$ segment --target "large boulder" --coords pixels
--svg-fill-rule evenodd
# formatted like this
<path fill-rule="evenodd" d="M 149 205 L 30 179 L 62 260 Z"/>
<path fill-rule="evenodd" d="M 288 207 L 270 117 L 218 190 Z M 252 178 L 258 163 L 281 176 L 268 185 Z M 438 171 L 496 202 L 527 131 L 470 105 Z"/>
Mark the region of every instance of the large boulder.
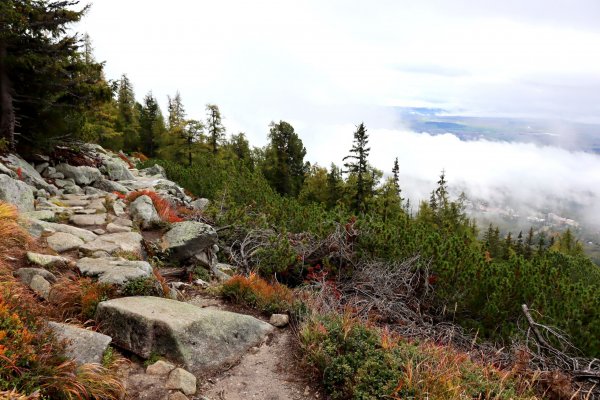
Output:
<path fill-rule="evenodd" d="M 211 247 L 217 243 L 217 233 L 214 228 L 209 225 L 200 222 L 192 221 L 183 221 L 185 222 L 174 223 L 172 227 L 163 237 L 160 244 L 162 250 L 169 253 L 172 258 L 179 261 L 184 261 L 202 252 L 206 249 Z"/>
<path fill-rule="evenodd" d="M 152 268 L 148 262 L 142 261 L 132 261 L 117 257 L 109 258 L 82 258 L 77 263 L 77 267 L 83 275 L 98 277 L 98 281 L 102 283 L 108 283 L 112 284 L 123 285 L 130 281 L 138 278 L 149 277 L 152 273 Z"/>
<path fill-rule="evenodd" d="M 130 190 L 122 184 L 118 182 L 112 181 L 103 178 L 93 183 L 93 187 L 103 191 L 113 193 L 111 192 L 128 193 Z"/>
<path fill-rule="evenodd" d="M 88 166 L 74 166 L 62 163 L 56 166 L 56 171 L 62 173 L 66 178 L 70 178 L 74 180 L 77 185 L 81 185 L 88 186 L 102 178 L 102 174 L 97 168 Z"/>
<path fill-rule="evenodd" d="M 90 242 L 80 247 L 80 251 L 85 255 L 89 255 L 97 251 L 105 251 L 111 254 L 117 251 L 123 251 L 138 254 L 142 254 L 142 236 L 136 232 L 123 232 L 119 233 L 112 233 L 98 236 L 96 240 Z"/>
<path fill-rule="evenodd" d="M 79 365 L 89 363 L 101 364 L 103 356 L 112 340 L 109 336 L 96 332 L 88 330 L 71 325 L 53 322 L 48 322 L 48 326 L 54 333 L 57 338 L 66 342 L 65 352 L 67 356 L 75 361 Z"/>
<path fill-rule="evenodd" d="M 139 171 L 148 176 L 155 176 L 157 175 L 161 177 L 166 179 L 167 177 L 165 169 L 161 166 L 157 164 L 154 165 L 148 168 L 142 169 L 143 170 Z"/>
<path fill-rule="evenodd" d="M 55 186 L 50 184 L 45 181 L 37 170 L 30 164 L 17 155 L 13 154 L 6 155 L 2 159 L 6 164 L 10 166 L 13 171 L 17 171 L 20 178 L 26 183 L 38 189 L 43 189 L 52 194 L 57 194 L 58 190 Z"/>
<path fill-rule="evenodd" d="M 159 224 L 161 220 L 154 206 L 151 198 L 146 195 L 141 195 L 130 204 L 130 210 L 129 208 L 130 215 L 135 223 L 139 225 L 143 229 L 148 229 L 153 227 Z"/>
<path fill-rule="evenodd" d="M 187 303 L 156 297 L 125 297 L 101 302 L 98 306 L 95 319 L 106 334 L 112 336 L 115 344 L 144 358 L 148 358 L 153 354 L 161 355 L 183 365 L 192 372 L 199 372 L 204 369 L 217 367 L 241 357 L 248 349 L 261 343 L 274 327 L 251 316 L 213 309 L 200 308 Z"/>
<path fill-rule="evenodd" d="M 132 175 L 127 166 L 122 160 L 118 159 L 104 159 L 104 168 L 110 180 L 114 181 L 129 180 L 133 180 L 134 176 Z"/>
<path fill-rule="evenodd" d="M 0 200 L 5 202 L 14 204 L 20 212 L 29 212 L 34 211 L 34 197 L 32 187 L 21 181 L 12 178 L 7 175 L 2 174 L 0 177 Z"/>

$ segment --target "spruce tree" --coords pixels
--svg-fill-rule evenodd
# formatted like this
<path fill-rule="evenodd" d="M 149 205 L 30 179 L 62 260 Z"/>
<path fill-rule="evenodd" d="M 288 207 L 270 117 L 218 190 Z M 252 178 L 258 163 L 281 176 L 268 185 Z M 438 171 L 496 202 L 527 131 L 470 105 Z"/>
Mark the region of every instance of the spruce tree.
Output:
<path fill-rule="evenodd" d="M 534 232 L 533 227 L 530 227 L 525 243 L 524 254 L 525 258 L 529 260 L 532 256 Z"/>
<path fill-rule="evenodd" d="M 0 135 L 13 150 L 17 144 L 16 134 L 22 133 L 19 145 L 25 147 L 41 146 L 43 140 L 52 136 L 79 133 L 83 127 L 83 114 L 87 108 L 110 98 L 110 89 L 102 79 L 102 63 L 86 63 L 85 55 L 81 53 L 82 38 L 68 29 L 70 25 L 79 21 L 88 7 L 76 10 L 79 1 L 15 0 L 2 0 L 0 4 Z"/>
<path fill-rule="evenodd" d="M 273 188 L 281 194 L 286 195 L 296 196 L 300 193 L 308 167 L 304 162 L 306 151 L 302 141 L 295 132 L 293 126 L 283 120 L 278 123 L 272 122 L 270 125 L 270 131 L 269 136 L 270 142 L 266 149 L 263 170 L 265 176 Z"/>
<path fill-rule="evenodd" d="M 401 190 L 399 182 L 399 166 L 398 159 L 396 156 L 392 170 L 394 187 L 395 187 L 398 196 L 402 201 L 401 194 Z"/>
<path fill-rule="evenodd" d="M 154 157 L 158 149 L 158 144 L 161 137 L 165 131 L 164 120 L 157 101 L 150 91 L 145 97 L 140 116 L 140 135 L 142 143 L 142 151 L 149 157 Z"/>
<path fill-rule="evenodd" d="M 343 183 L 342 173 L 339 167 L 338 168 L 333 162 L 327 175 L 327 189 L 328 197 L 327 204 L 328 208 L 334 208 L 342 197 Z"/>
<path fill-rule="evenodd" d="M 225 134 L 225 129 L 222 123 L 222 119 L 220 111 L 217 105 L 211 104 L 207 104 L 206 108 L 207 114 L 207 120 L 206 127 L 208 131 L 209 143 L 212 148 L 213 153 L 215 154 L 218 152 L 218 148 L 224 140 Z"/>
<path fill-rule="evenodd" d="M 343 166 L 347 169 L 343 172 L 356 175 L 356 191 L 353 204 L 355 211 L 362 212 L 366 211 L 366 198 L 372 189 L 368 185 L 369 176 L 368 175 L 368 158 L 370 150 L 368 146 L 368 137 L 367 130 L 364 123 L 360 123 L 354 134 L 353 146 L 350 150 L 350 155 L 344 157 L 343 161 L 347 161 Z"/>
<path fill-rule="evenodd" d="M 140 146 L 140 128 L 139 113 L 136 107 L 135 95 L 132 84 L 126 74 L 122 74 L 118 84 L 117 95 L 117 104 L 118 114 L 116 124 L 116 130 L 122 133 L 123 141 L 123 149 L 126 151 L 138 150 Z"/>

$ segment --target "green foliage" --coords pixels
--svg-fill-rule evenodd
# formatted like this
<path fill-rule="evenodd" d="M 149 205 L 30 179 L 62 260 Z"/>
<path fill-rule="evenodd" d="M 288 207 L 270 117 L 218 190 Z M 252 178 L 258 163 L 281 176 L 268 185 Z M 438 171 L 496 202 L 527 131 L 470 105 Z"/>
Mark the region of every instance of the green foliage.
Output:
<path fill-rule="evenodd" d="M 200 279 L 208 283 L 211 279 L 210 271 L 209 271 L 205 268 L 202 266 L 196 266 L 193 271 L 193 275 L 194 279 Z"/>
<path fill-rule="evenodd" d="M 346 171 L 356 177 L 356 181 L 354 185 L 355 189 L 355 193 L 353 197 L 353 209 L 358 212 L 367 210 L 366 200 L 370 195 L 373 188 L 373 183 L 369 184 L 368 171 L 368 158 L 370 150 L 368 146 L 368 136 L 365 124 L 361 122 L 354 133 L 354 139 L 350 154 L 344 158 Z"/>
<path fill-rule="evenodd" d="M 269 136 L 270 142 L 266 149 L 264 162 L 262 167 L 265 177 L 274 189 L 282 195 L 297 196 L 302 188 L 307 168 L 304 162 L 304 158 L 306 154 L 306 150 L 301 140 L 290 124 L 284 121 L 278 123 L 272 122 L 270 125 L 270 131 Z"/>
<path fill-rule="evenodd" d="M 124 286 L 122 290 L 122 294 L 126 296 L 151 296 L 162 297 L 163 293 L 157 281 L 154 277 L 141 277 L 130 281 Z"/>
<path fill-rule="evenodd" d="M 236 275 L 223 284 L 220 289 L 220 294 L 226 299 L 255 308 L 268 314 L 288 312 L 294 308 L 294 304 L 292 292 L 287 286 L 280 284 L 276 282 L 270 283 L 255 274 L 251 274 L 248 277 Z"/>
<path fill-rule="evenodd" d="M 426 344 L 409 343 L 353 319 L 346 315 L 315 316 L 305 324 L 300 333 L 300 338 L 308 360 L 320 373 L 326 392 L 334 399 L 422 398 L 426 393 L 429 398 L 438 399 L 472 398 L 485 399 L 518 399 L 535 398 L 531 393 L 518 391 L 518 377 L 499 372 L 489 365 L 473 363 L 465 356 L 450 349 Z"/>
<path fill-rule="evenodd" d="M 258 260 L 257 267 L 260 274 L 264 276 L 269 276 L 280 275 L 286 276 L 290 275 L 295 276 L 301 275 L 301 271 L 303 264 L 301 260 L 284 233 L 270 238 L 268 245 L 258 249 L 255 256 Z"/>

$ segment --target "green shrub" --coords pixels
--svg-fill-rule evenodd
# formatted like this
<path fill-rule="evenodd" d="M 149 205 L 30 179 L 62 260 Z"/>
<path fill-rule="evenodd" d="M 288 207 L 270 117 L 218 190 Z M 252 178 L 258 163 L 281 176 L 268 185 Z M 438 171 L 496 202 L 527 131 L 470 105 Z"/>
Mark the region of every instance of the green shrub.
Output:
<path fill-rule="evenodd" d="M 122 291 L 123 295 L 128 296 L 151 296 L 162 297 L 162 290 L 157 280 L 153 277 L 141 277 L 130 281 L 123 287 Z"/>

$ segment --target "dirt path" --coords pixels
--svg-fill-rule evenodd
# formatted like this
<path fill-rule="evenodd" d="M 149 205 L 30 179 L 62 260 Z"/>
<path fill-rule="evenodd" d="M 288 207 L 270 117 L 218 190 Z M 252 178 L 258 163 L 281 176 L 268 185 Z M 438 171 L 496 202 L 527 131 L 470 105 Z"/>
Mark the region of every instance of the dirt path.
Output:
<path fill-rule="evenodd" d="M 239 364 L 218 376 L 207 381 L 201 386 L 200 393 L 208 400 L 244 400 L 249 399 L 272 400 L 294 400 L 317 399 L 322 398 L 311 385 L 307 385 L 304 379 L 300 377 L 297 363 L 293 355 L 293 337 L 287 328 L 277 332 L 271 341 L 245 355 Z"/>

